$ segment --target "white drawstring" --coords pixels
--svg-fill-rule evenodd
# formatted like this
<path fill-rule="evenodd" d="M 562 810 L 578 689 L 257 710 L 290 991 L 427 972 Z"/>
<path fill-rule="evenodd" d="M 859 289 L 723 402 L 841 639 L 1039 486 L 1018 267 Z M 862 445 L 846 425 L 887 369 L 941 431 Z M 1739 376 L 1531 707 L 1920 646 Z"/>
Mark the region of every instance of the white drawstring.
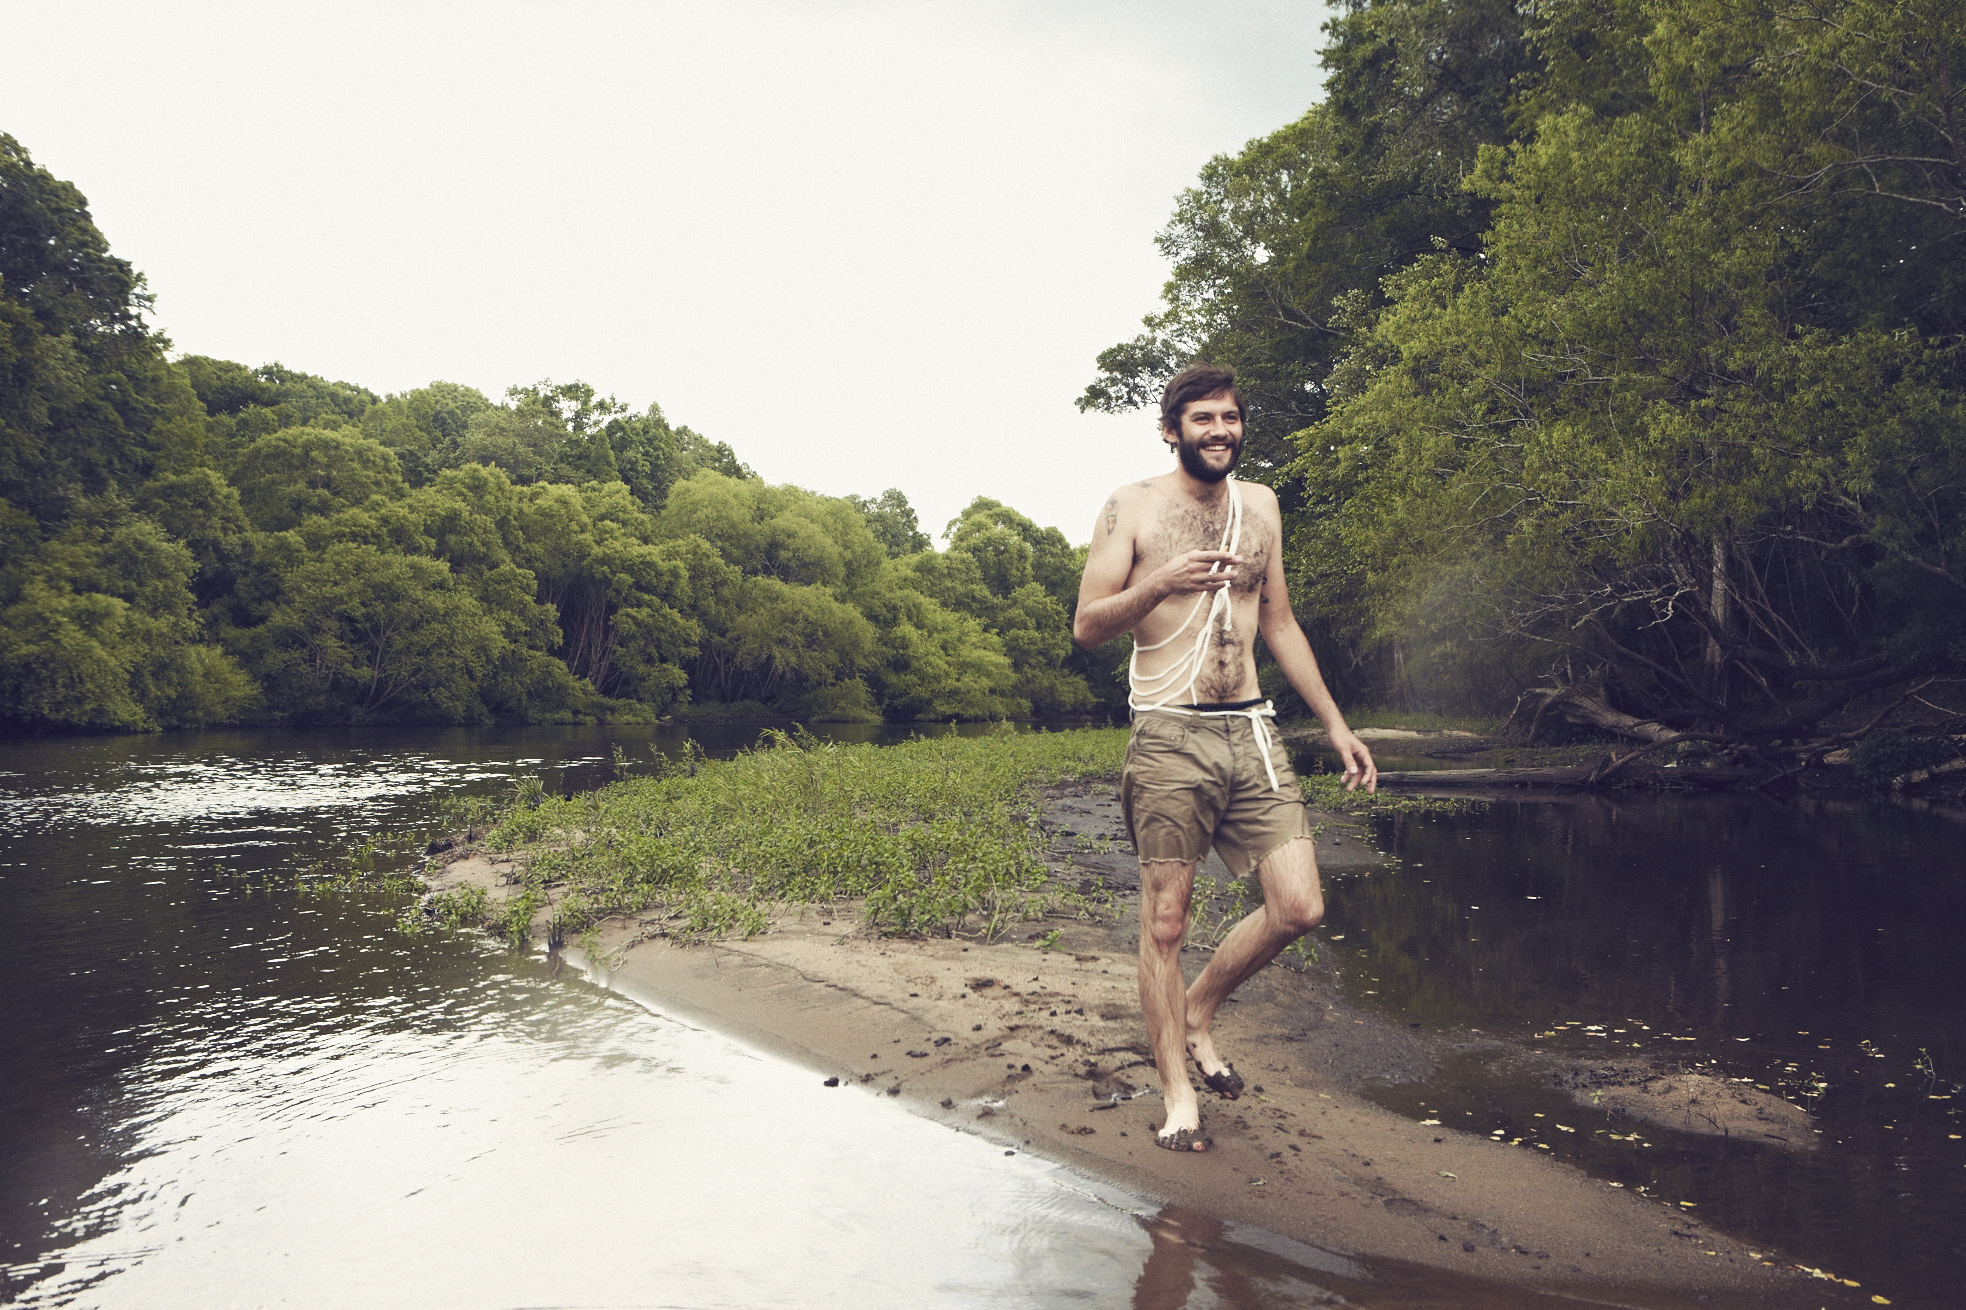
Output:
<path fill-rule="evenodd" d="M 1195 710 L 1174 705 L 1178 697 L 1185 696 L 1190 700 L 1205 660 L 1210 632 L 1218 626 L 1225 635 L 1233 630 L 1233 616 L 1227 585 L 1209 595 L 1199 594 L 1181 626 L 1160 642 L 1135 646 L 1129 661 L 1129 708 L 1138 713 L 1161 711 L 1201 717 L 1248 717 L 1262 753 L 1272 791 L 1282 790 L 1271 760 L 1271 737 L 1266 720 L 1276 717 L 1272 701 L 1244 710 Z M 1139 654 L 1163 648 L 1185 633 L 1207 599 L 1210 608 L 1191 648 L 1162 673 L 1143 676 L 1138 669 Z M 1234 555 L 1239 549 L 1242 524 L 1242 501 L 1231 476 L 1228 481 L 1229 508 L 1218 550 Z M 1140 692 L 1184 674 L 1188 677 L 1181 691 L 1152 704 L 1141 704 Z M 1208 573 L 1212 575 L 1222 567 L 1221 561 L 1213 562 Z"/>

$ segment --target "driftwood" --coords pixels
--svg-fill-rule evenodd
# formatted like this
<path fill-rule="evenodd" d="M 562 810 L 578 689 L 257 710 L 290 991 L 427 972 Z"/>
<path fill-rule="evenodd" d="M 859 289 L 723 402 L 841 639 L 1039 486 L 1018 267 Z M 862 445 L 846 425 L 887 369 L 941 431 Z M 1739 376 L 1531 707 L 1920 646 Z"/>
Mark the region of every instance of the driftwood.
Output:
<path fill-rule="evenodd" d="M 1604 700 L 1601 688 L 1589 683 L 1579 683 L 1564 687 L 1528 689 L 1518 704 L 1517 713 L 1521 712 L 1524 701 L 1535 705 L 1529 740 L 1534 741 L 1544 717 L 1552 711 L 1574 725 L 1595 728 L 1651 745 L 1664 745 L 1670 740 L 1687 740 L 1690 736 L 1655 720 L 1641 719 L 1614 709 Z"/>
<path fill-rule="evenodd" d="M 1379 773 L 1378 781 L 1385 785 L 1431 789 L 1534 787 L 1569 790 L 1608 785 L 1613 756 L 1593 763 L 1535 768 L 1499 768 L 1427 771 L 1392 771 Z M 1621 768 L 1616 776 L 1619 785 L 1721 790 L 1733 790 L 1765 782 L 1771 775 L 1770 770 L 1729 767 L 1689 767 L 1643 763 Z"/>
<path fill-rule="evenodd" d="M 1933 777 L 1966 770 L 1966 757 L 1946 762 L 1929 768 L 1919 769 L 1892 779 L 1890 785 L 1892 789 L 1900 791 L 1928 780 Z M 1955 742 L 1962 740 L 1955 737 Z"/>

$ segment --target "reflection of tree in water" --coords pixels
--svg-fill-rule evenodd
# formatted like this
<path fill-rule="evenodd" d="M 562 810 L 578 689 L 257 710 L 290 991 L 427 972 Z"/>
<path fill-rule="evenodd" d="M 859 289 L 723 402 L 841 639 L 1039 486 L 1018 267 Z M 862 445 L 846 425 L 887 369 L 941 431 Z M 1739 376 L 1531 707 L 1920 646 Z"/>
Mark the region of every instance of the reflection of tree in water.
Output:
<path fill-rule="evenodd" d="M 1133 1310 L 1179 1310 L 1187 1305 L 1196 1284 L 1196 1264 L 1207 1267 L 1206 1282 L 1222 1306 L 1237 1310 L 1257 1310 L 1266 1303 L 1251 1278 L 1251 1257 L 1278 1265 L 1278 1273 L 1293 1277 L 1300 1272 L 1273 1255 L 1227 1241 L 1222 1220 L 1182 1206 L 1169 1205 L 1145 1225 L 1154 1245 L 1135 1286 Z"/>
<path fill-rule="evenodd" d="M 1404 1310 L 1526 1310 L 1530 1307 L 1575 1305 L 1573 1301 L 1401 1261 L 1360 1259 L 1244 1229 L 1255 1241 L 1229 1237 L 1231 1225 L 1214 1216 L 1182 1205 L 1169 1205 L 1143 1224 L 1153 1245 L 1134 1287 L 1132 1310 L 1186 1310 L 1199 1286 L 1207 1288 L 1201 1304 L 1226 1310 L 1273 1310 L 1311 1305 L 1396 1306 Z M 1295 1247 L 1295 1258 L 1254 1243 L 1268 1239 Z"/>
<path fill-rule="evenodd" d="M 1725 872 L 1719 865 L 1710 866 L 1707 876 L 1707 889 L 1710 917 L 1710 943 L 1713 954 L 1713 970 L 1715 985 L 1714 1009 L 1711 1023 L 1724 1030 L 1726 1017 L 1722 1012 L 1731 1005 L 1729 957 L 1726 932 L 1727 912 L 1727 889 Z"/>

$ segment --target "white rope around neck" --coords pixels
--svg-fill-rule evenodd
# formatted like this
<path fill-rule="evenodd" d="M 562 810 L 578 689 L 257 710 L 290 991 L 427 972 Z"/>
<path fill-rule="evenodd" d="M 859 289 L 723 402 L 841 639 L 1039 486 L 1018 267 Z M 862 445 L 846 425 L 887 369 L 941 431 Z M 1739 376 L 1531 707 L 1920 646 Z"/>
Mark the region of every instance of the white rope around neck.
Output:
<path fill-rule="evenodd" d="M 1210 631 L 1219 625 L 1224 633 L 1232 631 L 1233 622 L 1228 585 L 1212 593 L 1199 593 L 1181 626 L 1164 640 L 1146 645 L 1136 644 L 1129 660 L 1129 707 L 1137 712 L 1162 709 L 1183 696 L 1192 702 L 1194 686 L 1204 665 Z M 1209 610 L 1191 648 L 1160 674 L 1142 675 L 1139 670 L 1139 655 L 1165 647 L 1187 632 L 1205 601 Z M 1242 500 L 1232 476 L 1226 478 L 1229 506 L 1217 551 L 1235 554 L 1239 548 L 1242 525 Z M 1155 687 L 1185 673 L 1188 677 L 1179 692 L 1172 692 L 1155 704 L 1141 704 L 1141 697 L 1161 694 Z M 1222 561 L 1215 561 L 1208 570 L 1212 576 L 1222 568 Z"/>

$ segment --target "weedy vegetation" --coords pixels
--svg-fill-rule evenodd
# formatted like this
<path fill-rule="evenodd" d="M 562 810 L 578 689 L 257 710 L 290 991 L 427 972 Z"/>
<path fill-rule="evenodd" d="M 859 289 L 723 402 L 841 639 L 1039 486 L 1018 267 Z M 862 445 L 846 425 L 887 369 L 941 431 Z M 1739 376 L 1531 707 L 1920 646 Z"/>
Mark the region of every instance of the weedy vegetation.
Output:
<path fill-rule="evenodd" d="M 1015 925 L 1049 917 L 1109 918 L 1125 911 L 1110 894 L 1075 883 L 1045 858 L 1051 839 L 1040 825 L 1044 787 L 1116 775 L 1122 766 L 1128 733 L 1123 728 L 1023 734 L 1005 726 L 987 736 L 922 738 L 889 747 L 829 743 L 801 729 L 766 731 L 757 747 L 727 761 L 708 760 L 693 741 L 681 759 L 658 758 L 650 773 L 632 777 L 627 757 L 617 751 L 615 783 L 565 800 L 549 797 L 535 779 L 517 779 L 499 802 L 461 801 L 446 816 L 492 850 L 517 857 L 521 870 L 518 894 L 499 903 L 463 890 L 431 897 L 402 916 L 405 928 L 482 925 L 515 946 L 527 940 L 541 911 L 548 911 L 548 938 L 594 940 L 593 927 L 613 915 L 637 915 L 654 932 L 684 941 L 755 935 L 789 907 L 857 905 L 868 925 L 892 934 L 969 936 L 995 941 Z M 1352 813 L 1400 813 L 1460 804 L 1345 791 L 1335 775 L 1311 775 L 1303 783 L 1313 806 Z M 1197 912 L 1198 940 L 1208 944 L 1249 908 L 1239 884 L 1225 913 Z"/>
<path fill-rule="evenodd" d="M 1122 729 L 1020 734 L 1008 728 L 981 738 L 938 737 L 882 747 L 827 743 L 800 729 L 766 732 L 757 748 L 726 761 L 711 761 L 693 749 L 682 761 L 659 760 L 654 771 L 563 801 L 515 789 L 483 842 L 493 850 L 525 855 L 522 893 L 501 905 L 467 904 L 455 893 L 438 909 L 438 922 L 482 922 L 513 943 L 524 940 L 538 911 L 550 907 L 553 937 L 577 936 L 611 914 L 639 914 L 668 936 L 686 940 L 756 935 L 785 907 L 859 902 L 870 925 L 893 933 L 1001 936 L 1011 925 L 1056 913 L 1093 914 L 1095 905 L 1057 880 L 1043 858 L 1048 839 L 1038 824 L 1043 786 L 1115 773 L 1121 765 L 1127 735 Z"/>
<path fill-rule="evenodd" d="M 1307 802 L 1313 810 L 1334 814 L 1361 816 L 1397 816 L 1422 813 L 1459 814 L 1482 808 L 1487 802 L 1475 799 L 1456 797 L 1435 797 L 1387 792 L 1368 793 L 1362 788 L 1347 792 L 1342 774 L 1301 772 L 1300 783 Z"/>
<path fill-rule="evenodd" d="M 307 896 L 350 893 L 400 895 L 420 890 L 421 884 L 405 868 L 424 840 L 408 832 L 378 835 L 349 845 L 337 853 L 281 873 L 267 872 L 234 880 L 237 887 L 247 894 L 281 891 Z"/>

